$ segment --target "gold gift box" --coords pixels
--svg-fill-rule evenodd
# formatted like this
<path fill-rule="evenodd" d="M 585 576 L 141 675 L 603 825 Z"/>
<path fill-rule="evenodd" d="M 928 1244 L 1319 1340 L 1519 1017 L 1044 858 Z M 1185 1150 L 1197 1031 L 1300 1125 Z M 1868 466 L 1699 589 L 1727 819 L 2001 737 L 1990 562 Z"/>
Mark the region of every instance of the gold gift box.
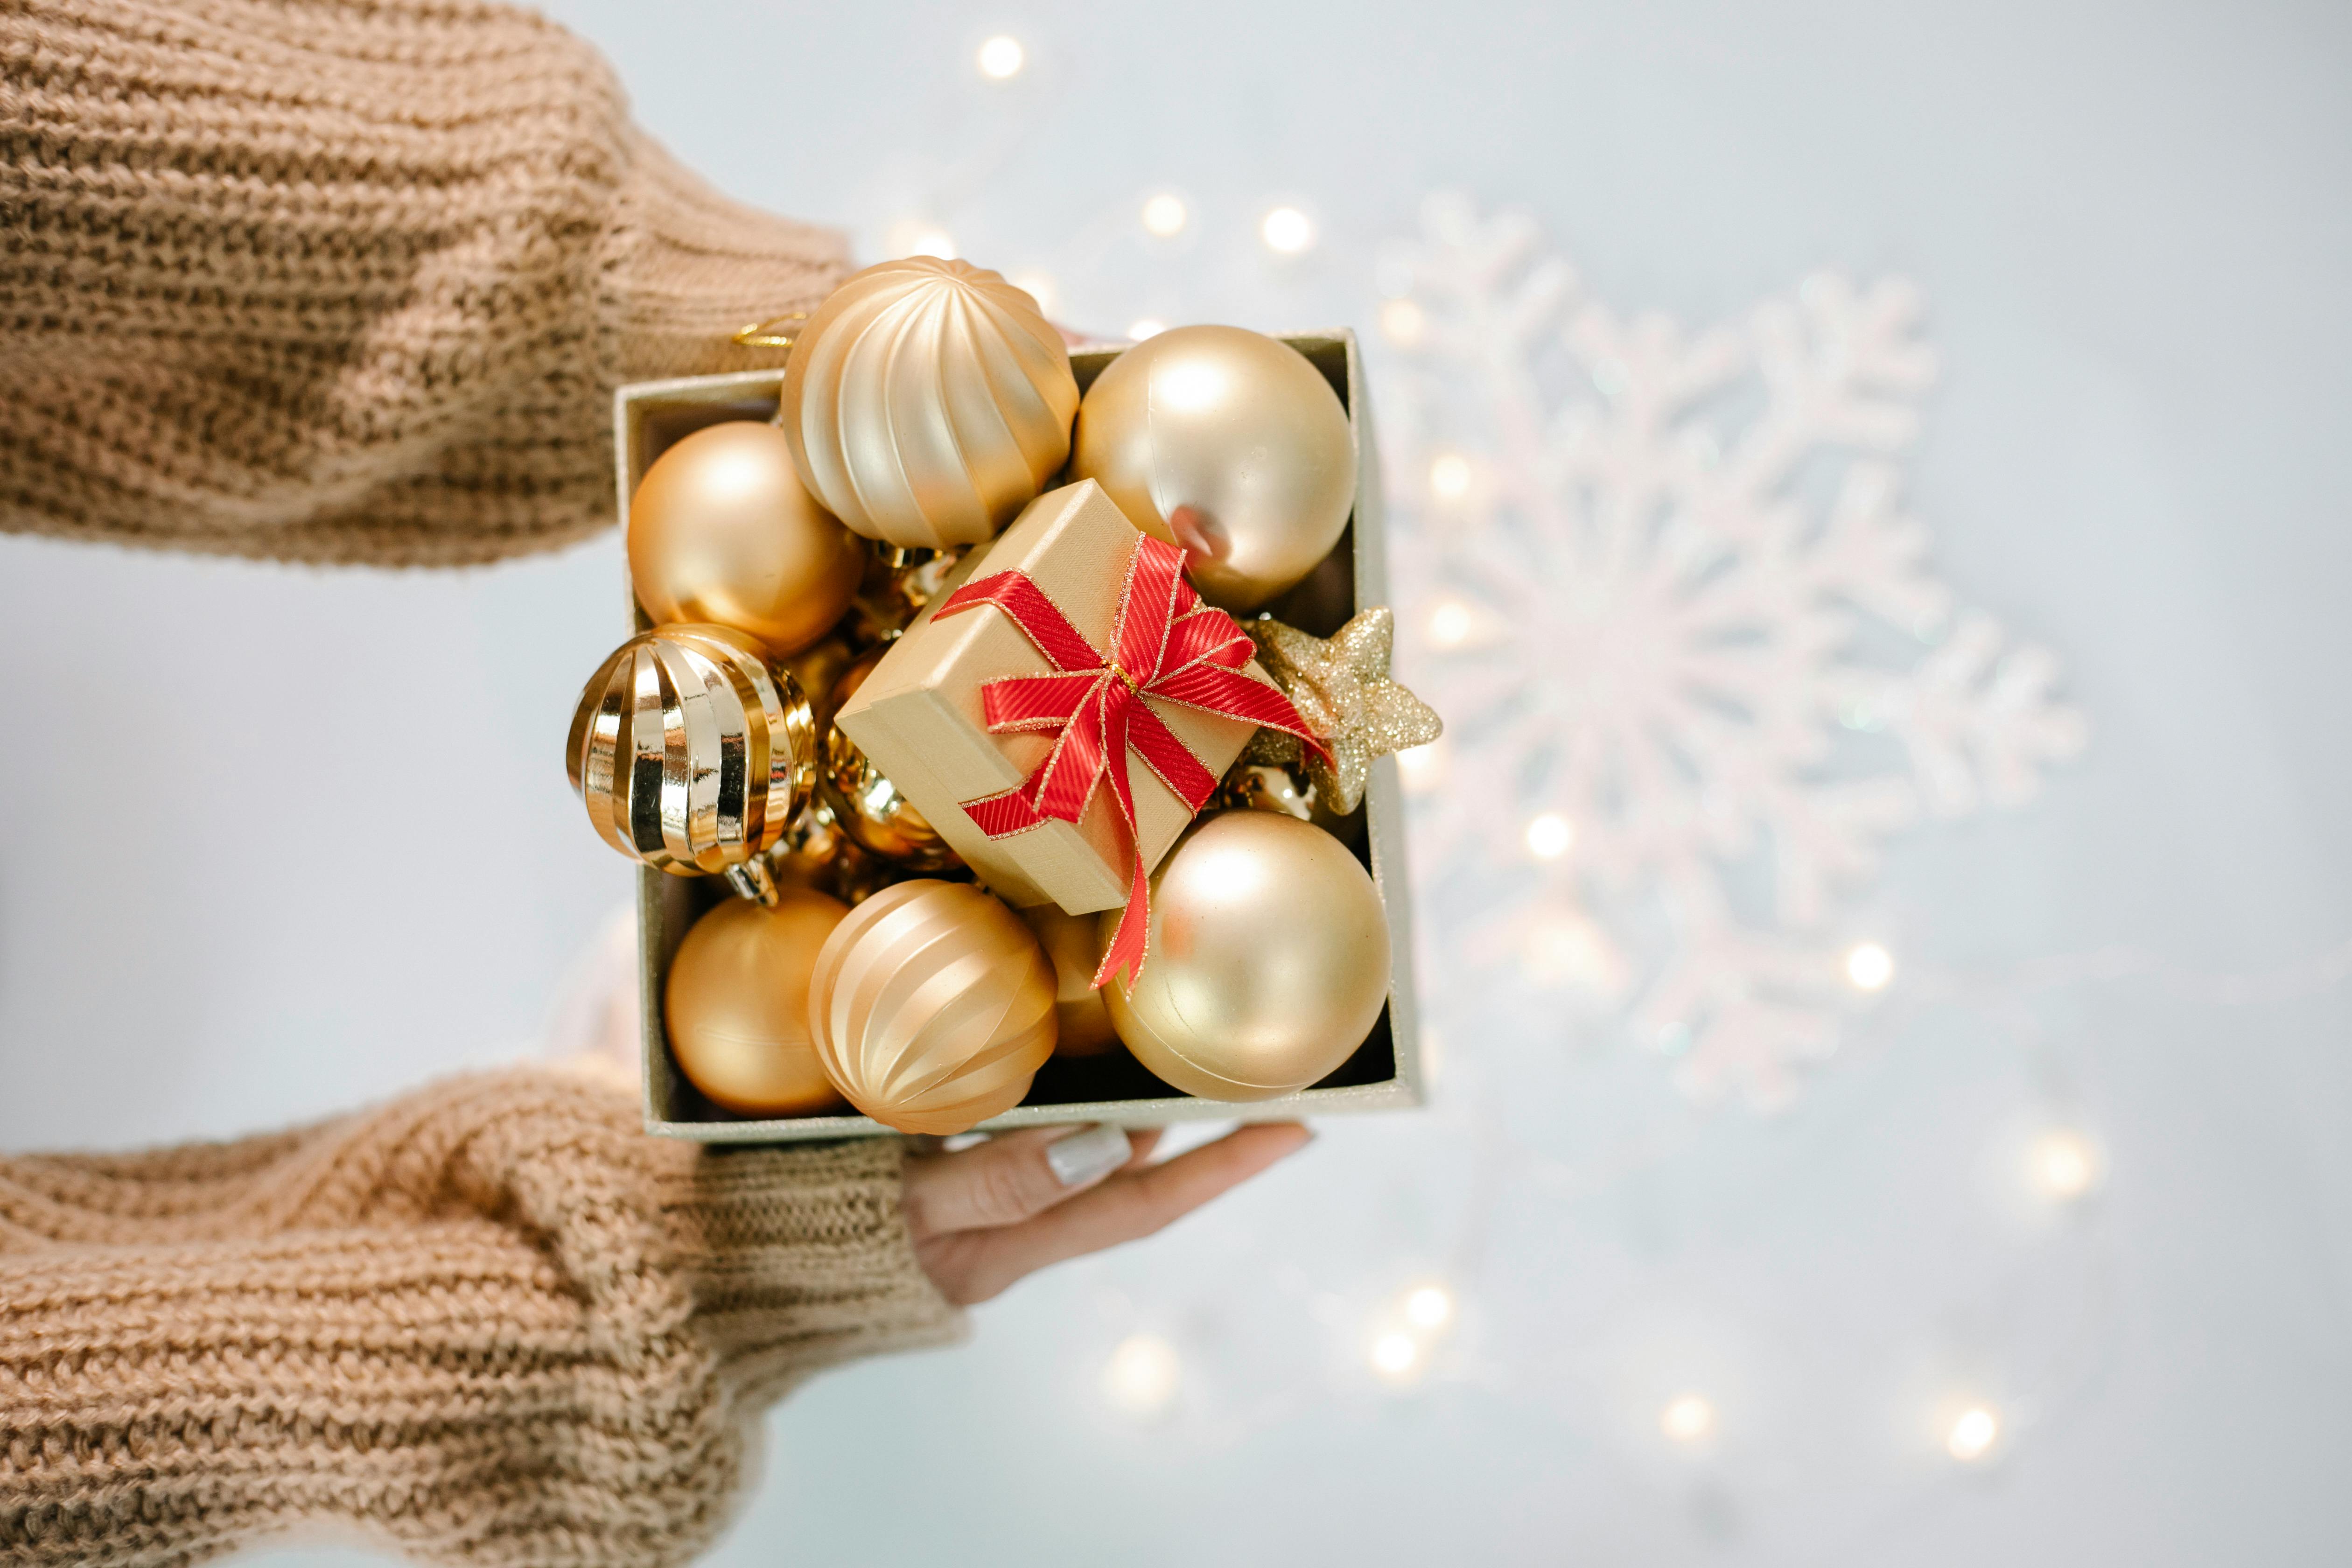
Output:
<path fill-rule="evenodd" d="M 1411 1108 L 1425 1103 L 1426 1084 L 1413 993 L 1411 917 L 1399 779 L 1392 757 L 1375 763 L 1360 811 L 1338 826 L 1375 879 L 1386 910 L 1391 942 L 1391 990 L 1386 1006 L 1367 1038 L 1339 1069 L 1314 1087 L 1275 1100 L 1240 1103 L 1207 1100 L 1175 1092 L 1122 1050 L 1087 1058 L 1054 1058 L 1040 1070 L 1024 1104 L 980 1124 L 983 1131 L 1058 1122 L 1108 1121 L 1134 1128 L 1197 1120 L 1272 1121 L 1344 1112 Z M 654 1133 L 700 1141 L 763 1143 L 886 1133 L 890 1130 L 858 1114 L 748 1120 L 711 1106 L 678 1072 L 667 1048 L 662 1005 L 669 964 L 685 932 L 705 909 L 731 894 L 719 878 L 681 878 L 641 868 L 638 892 L 646 1125 Z M 1277 334 L 1311 361 L 1347 408 L 1355 439 L 1358 481 L 1355 512 L 1332 554 L 1302 584 L 1267 608 L 1274 616 L 1318 636 L 1328 636 L 1360 606 L 1389 602 L 1377 455 L 1360 354 L 1353 331 Z M 698 429 L 728 420 L 772 418 L 782 378 L 781 369 L 631 384 L 614 395 L 619 515 L 625 530 L 630 499 L 647 467 L 669 446 Z M 1083 390 L 1123 349 L 1099 346 L 1072 351 L 1072 366 Z M 649 625 L 632 602 L 635 630 Z"/>

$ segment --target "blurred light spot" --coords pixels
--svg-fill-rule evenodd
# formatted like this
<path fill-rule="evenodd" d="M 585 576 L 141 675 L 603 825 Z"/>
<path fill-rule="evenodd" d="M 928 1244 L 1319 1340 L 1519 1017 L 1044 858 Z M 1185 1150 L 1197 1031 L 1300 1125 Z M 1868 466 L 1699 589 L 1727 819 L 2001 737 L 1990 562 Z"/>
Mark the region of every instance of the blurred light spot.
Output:
<path fill-rule="evenodd" d="M 1431 464 L 1429 481 L 1433 493 L 1443 500 L 1457 500 L 1466 495 L 1471 487 L 1473 476 L 1471 466 L 1467 458 L 1458 454 L 1448 453 L 1436 458 Z"/>
<path fill-rule="evenodd" d="M 2029 1155 L 2029 1173 L 2035 1185 L 2046 1194 L 2064 1202 L 2087 1194 L 2099 1179 L 2099 1160 L 2095 1148 L 2083 1134 L 2070 1130 L 2055 1130 L 2043 1134 L 2034 1142 Z"/>
<path fill-rule="evenodd" d="M 977 67 L 982 76 L 992 80 L 1007 80 L 1019 73 L 1025 64 L 1025 48 L 1017 39 L 1006 35 L 999 35 L 989 38 L 981 45 L 976 57 Z"/>
<path fill-rule="evenodd" d="M 1455 1310 L 1453 1294 L 1443 1286 L 1431 1284 L 1415 1288 L 1406 1295 L 1403 1304 L 1404 1317 L 1410 1325 L 1425 1332 L 1444 1329 L 1451 1321 Z"/>
<path fill-rule="evenodd" d="M 1539 859 L 1549 860 L 1558 858 L 1570 847 L 1574 836 L 1572 825 L 1563 816 L 1553 813 L 1544 813 L 1528 821 L 1525 832 L 1525 840 L 1528 852 Z"/>
<path fill-rule="evenodd" d="M 1307 215 L 1296 207 L 1285 205 L 1274 208 L 1265 214 L 1261 224 L 1261 237 L 1268 248 L 1280 255 L 1299 255 L 1311 248 L 1316 239 L 1314 226 Z"/>
<path fill-rule="evenodd" d="M 1132 1415 L 1146 1416 L 1162 1413 L 1173 1399 L 1181 1382 L 1181 1363 L 1175 1348 L 1165 1339 L 1151 1333 L 1137 1333 L 1123 1341 L 1113 1352 L 1103 1373 L 1103 1392 L 1113 1407 Z"/>
<path fill-rule="evenodd" d="M 1407 1381 L 1418 1371 L 1422 1359 L 1422 1346 L 1410 1335 L 1399 1330 L 1378 1334 L 1370 1342 L 1367 1356 L 1373 1370 L 1384 1378 L 1397 1382 Z"/>
<path fill-rule="evenodd" d="M 1142 205 L 1140 216 L 1144 227 L 1153 236 L 1170 238 L 1182 231 L 1190 218 L 1187 206 L 1181 197 L 1170 193 L 1160 193 L 1150 196 Z"/>
<path fill-rule="evenodd" d="M 1895 973 L 1895 963 L 1892 955 L 1885 946 L 1874 942 L 1864 942 L 1852 947 L 1845 955 L 1844 966 L 1847 978 L 1856 988 L 1867 992 L 1882 990 L 1890 984 Z"/>
<path fill-rule="evenodd" d="M 1459 599 L 1451 598 L 1439 601 L 1431 610 L 1427 625 L 1432 644 L 1443 648 L 1458 647 L 1467 640 L 1473 628 L 1474 616 L 1470 606 Z"/>
<path fill-rule="evenodd" d="M 951 259 L 958 254 L 952 235 L 939 224 L 920 219 L 907 219 L 893 226 L 888 237 L 888 246 L 893 254 L 899 257 L 927 256 Z"/>
<path fill-rule="evenodd" d="M 1041 313 L 1052 317 L 1057 301 L 1058 294 L 1056 281 L 1051 275 L 1037 271 L 1024 271 L 1012 276 L 1009 279 L 1016 287 L 1030 294 Z"/>
<path fill-rule="evenodd" d="M 1406 749 L 1396 754 L 1402 785 L 1407 795 L 1421 796 L 1433 793 L 1443 785 L 1446 772 L 1446 758 L 1442 749 L 1442 742 L 1433 742 L 1423 745 Z"/>
<path fill-rule="evenodd" d="M 1947 1447 L 1953 1458 L 1963 1462 L 1974 1462 L 1982 1458 L 1990 1451 L 1999 1436 L 1999 1422 L 1993 1412 L 1981 1405 L 1964 1409 L 1953 1421 L 1947 1437 Z"/>
<path fill-rule="evenodd" d="M 1382 332 L 1392 343 L 1408 348 L 1416 346 L 1424 339 L 1427 324 L 1424 311 L 1417 302 L 1410 299 L 1391 299 L 1381 304 L 1378 320 Z"/>
<path fill-rule="evenodd" d="M 1678 1443 L 1696 1444 L 1713 1435 L 1717 1425 L 1717 1411 L 1706 1398 L 1696 1394 L 1685 1394 L 1675 1399 L 1665 1405 L 1660 1415 L 1660 1427 L 1665 1436 Z"/>
<path fill-rule="evenodd" d="M 1167 330 L 1167 323 L 1156 318 L 1146 317 L 1138 319 L 1130 323 L 1127 330 L 1127 336 L 1131 341 L 1139 342 Z"/>

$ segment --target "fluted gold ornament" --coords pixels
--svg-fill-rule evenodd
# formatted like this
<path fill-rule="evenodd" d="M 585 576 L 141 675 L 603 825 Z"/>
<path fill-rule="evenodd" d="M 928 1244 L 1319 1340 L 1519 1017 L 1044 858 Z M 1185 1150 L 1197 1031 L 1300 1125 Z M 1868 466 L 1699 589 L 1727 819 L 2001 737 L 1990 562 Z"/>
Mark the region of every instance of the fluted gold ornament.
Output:
<path fill-rule="evenodd" d="M 818 506 L 799 479 L 784 433 L 765 422 L 729 421 L 691 433 L 664 452 L 646 471 L 631 500 L 626 548 L 634 590 L 647 616 L 657 623 L 709 621 L 750 633 L 773 655 L 788 656 L 819 639 L 840 618 L 858 587 L 869 552 L 866 544 Z"/>
<path fill-rule="evenodd" d="M 683 1075 L 713 1103 L 736 1113 L 759 1116 L 809 1116 L 842 1108 L 843 1097 L 825 1074 L 812 1040 L 808 1003 L 810 978 L 824 943 L 849 911 L 842 902 L 804 888 L 783 888 L 772 906 L 733 898 L 709 910 L 688 931 L 671 963 L 665 995 L 665 1017 L 671 1052 Z"/>
<path fill-rule="evenodd" d="M 1028 295 L 996 274 L 961 262 L 917 256 L 868 268 L 844 281 L 795 336 L 777 415 L 804 483 L 826 508 L 856 532 L 900 546 L 934 548 L 981 542 L 992 537 L 1059 472 L 1067 456 L 1078 395 L 1065 343 Z"/>
<path fill-rule="evenodd" d="M 1361 1044 L 1382 1011 L 1390 978 L 1390 934 L 1378 890 L 1363 867 L 1331 836 L 1281 812 L 1239 809 L 1204 819 L 1180 840 L 1151 879 L 1150 939 L 1142 973 L 1129 992 L 1115 981 L 1103 991 L 1118 1036 L 1140 1062 L 1172 1087 L 1204 1099 L 1241 1101 L 1270 1099 L 1307 1087 L 1339 1068 Z M 1103 916 L 1105 940 L 1119 914 L 1115 910 Z"/>
<path fill-rule="evenodd" d="M 1114 1049 L 1119 1044 L 1102 994 L 1091 983 L 1102 958 L 1097 915 L 1069 915 L 1050 902 L 1016 911 L 1036 935 L 1056 974 L 1057 1037 L 1055 1055 L 1065 1057 L 1092 1057 Z"/>
<path fill-rule="evenodd" d="M 1295 736 L 1262 729 L 1244 752 L 1245 763 L 1301 764 L 1323 803 L 1339 814 L 1352 813 L 1360 804 L 1374 759 L 1439 739 L 1444 726 L 1436 712 L 1391 676 L 1394 616 L 1389 605 L 1375 605 L 1358 614 L 1328 640 L 1275 620 L 1244 622 L 1244 628 L 1257 646 L 1259 660 L 1330 752 L 1329 764 L 1306 752 Z"/>
<path fill-rule="evenodd" d="M 826 1074 L 862 1112 L 901 1131 L 945 1135 L 960 1132 L 1019 1103 L 1056 1040 L 1055 972 L 1029 928 L 1001 902 L 973 885 L 918 879 L 890 886 L 858 905 L 835 930 L 818 956 L 810 989 L 810 1028 Z"/>
<path fill-rule="evenodd" d="M 1166 331 L 1123 353 L 1100 373 L 1081 403 L 1073 440 L 1070 477 L 1096 479 L 1138 527 L 1192 552 L 1188 572 L 1205 600 L 1229 610 L 1254 610 L 1304 578 L 1335 547 L 1353 507 L 1356 479 L 1354 439 L 1346 411 L 1320 373 L 1297 351 L 1268 336 L 1230 326 L 1191 326 Z"/>
<path fill-rule="evenodd" d="M 836 725 L 828 724 L 823 740 L 818 770 L 818 792 L 843 831 L 864 850 L 906 870 L 929 873 L 961 865 L 961 859 L 925 816 Z M 827 712 L 836 713 L 872 671 L 886 650 L 877 648 L 857 658 L 837 680 L 826 701 Z"/>
<path fill-rule="evenodd" d="M 621 853 L 673 874 L 718 873 L 740 867 L 776 843 L 809 797 L 815 773 L 815 737 L 811 708 L 792 676 L 750 634 L 712 624 L 661 626 L 629 639 L 600 666 L 581 694 L 567 742 L 566 770 L 599 835 Z"/>

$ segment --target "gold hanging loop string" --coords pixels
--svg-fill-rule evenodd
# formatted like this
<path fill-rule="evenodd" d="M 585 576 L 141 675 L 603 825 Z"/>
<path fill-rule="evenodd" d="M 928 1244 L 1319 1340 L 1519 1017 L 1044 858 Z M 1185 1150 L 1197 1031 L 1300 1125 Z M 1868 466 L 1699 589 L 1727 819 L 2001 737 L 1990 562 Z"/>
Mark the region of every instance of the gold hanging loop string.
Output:
<path fill-rule="evenodd" d="M 790 349 L 796 334 L 777 331 L 787 324 L 806 321 L 810 312 L 795 310 L 744 326 L 732 335 L 732 342 L 740 346 Z"/>

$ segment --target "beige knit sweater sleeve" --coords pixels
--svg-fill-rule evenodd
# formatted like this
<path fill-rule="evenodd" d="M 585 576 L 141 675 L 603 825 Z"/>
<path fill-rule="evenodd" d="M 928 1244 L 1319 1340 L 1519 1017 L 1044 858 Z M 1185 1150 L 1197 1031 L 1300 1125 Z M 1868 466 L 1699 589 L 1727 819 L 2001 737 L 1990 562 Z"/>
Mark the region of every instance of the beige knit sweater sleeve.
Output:
<path fill-rule="evenodd" d="M 774 363 L 775 353 L 732 348 L 729 334 L 747 321 L 814 304 L 844 268 L 839 237 L 721 199 L 631 125 L 616 81 L 593 49 L 536 15 L 457 0 L 0 0 L 0 530 L 299 561 L 418 564 L 485 561 L 575 540 L 611 521 L 610 392 L 623 381 Z"/>
<path fill-rule="evenodd" d="M 919 1271 L 898 1213 L 898 1146 L 885 1139 L 816 1149 L 723 1152 L 645 1136 L 621 1094 L 551 1074 L 518 1072 L 461 1079 L 304 1131 L 122 1158 L 79 1155 L 0 1159 L 0 1563 L 52 1565 L 189 1564 L 274 1535 L 344 1536 L 446 1563 L 644 1567 L 686 1562 L 719 1531 L 745 1468 L 749 1417 L 799 1376 L 849 1357 L 952 1338 L 959 1319 Z"/>

